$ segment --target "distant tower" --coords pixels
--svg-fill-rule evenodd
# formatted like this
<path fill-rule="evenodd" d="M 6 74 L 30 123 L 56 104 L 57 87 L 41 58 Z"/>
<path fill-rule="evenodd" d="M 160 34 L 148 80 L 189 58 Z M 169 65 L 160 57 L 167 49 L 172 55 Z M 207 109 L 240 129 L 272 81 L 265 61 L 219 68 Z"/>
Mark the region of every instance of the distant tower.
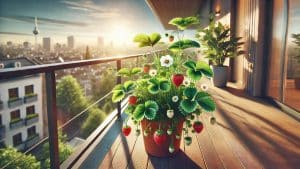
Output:
<path fill-rule="evenodd" d="M 73 43 L 75 43 L 74 40 L 74 36 L 68 36 L 67 39 L 67 44 L 69 49 L 73 49 L 75 44 Z"/>
<path fill-rule="evenodd" d="M 37 50 L 37 36 L 39 33 L 37 22 L 37 17 L 35 17 L 35 26 L 33 32 L 33 33 L 35 37 L 35 50 Z"/>

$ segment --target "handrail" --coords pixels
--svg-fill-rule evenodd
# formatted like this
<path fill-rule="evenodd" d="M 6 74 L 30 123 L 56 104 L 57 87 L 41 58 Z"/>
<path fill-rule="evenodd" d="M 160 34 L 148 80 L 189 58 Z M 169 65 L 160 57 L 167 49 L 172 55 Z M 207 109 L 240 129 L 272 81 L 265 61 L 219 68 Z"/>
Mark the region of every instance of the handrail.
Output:
<path fill-rule="evenodd" d="M 29 66 L 17 68 L 14 68 L 0 69 L 0 79 L 5 79 L 18 77 L 23 76 L 31 75 L 35 74 L 49 72 L 64 69 L 80 67 L 85 66 L 98 64 L 103 63 L 111 62 L 119 60 L 124 60 L 128 59 L 135 58 L 153 53 L 157 52 L 161 52 L 163 50 L 157 50 L 157 51 L 141 54 L 137 54 L 124 56 L 112 57 L 107 57 L 103 58 L 86 60 L 74 61 L 60 63 L 56 63 L 40 65 Z"/>

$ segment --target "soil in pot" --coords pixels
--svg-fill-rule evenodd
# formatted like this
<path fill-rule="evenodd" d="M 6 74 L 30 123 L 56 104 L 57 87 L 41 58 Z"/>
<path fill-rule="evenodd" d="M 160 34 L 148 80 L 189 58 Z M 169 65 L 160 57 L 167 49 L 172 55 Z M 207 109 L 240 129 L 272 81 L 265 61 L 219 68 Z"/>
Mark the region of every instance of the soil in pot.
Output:
<path fill-rule="evenodd" d="M 171 135 L 168 135 L 167 132 L 168 126 L 171 126 L 172 121 L 167 121 L 162 123 L 161 128 L 167 137 L 166 141 L 160 145 L 159 145 L 155 143 L 153 137 L 154 133 L 158 128 L 159 130 L 159 124 L 161 123 L 154 121 L 150 121 L 146 119 L 142 119 L 141 123 L 143 134 L 146 129 L 147 127 L 147 136 L 143 135 L 144 141 L 145 149 L 147 153 L 153 156 L 160 157 L 166 157 L 175 155 L 179 150 L 180 148 L 180 144 L 182 135 L 183 124 L 184 120 L 183 119 L 179 120 L 174 130 Z M 172 153 L 169 152 L 169 147 L 171 143 L 171 142 L 173 138 L 174 152 Z M 177 136 L 175 135 L 179 135 L 179 137 Z M 148 129 L 151 128 L 151 130 Z"/>

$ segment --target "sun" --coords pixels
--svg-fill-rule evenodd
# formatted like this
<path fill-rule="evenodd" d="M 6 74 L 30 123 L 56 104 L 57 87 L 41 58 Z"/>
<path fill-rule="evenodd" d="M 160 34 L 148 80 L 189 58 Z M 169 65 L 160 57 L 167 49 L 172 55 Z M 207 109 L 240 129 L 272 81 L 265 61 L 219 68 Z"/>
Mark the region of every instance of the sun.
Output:
<path fill-rule="evenodd" d="M 111 37 L 110 35 L 112 42 L 113 40 L 114 44 L 118 45 L 122 45 L 128 43 L 130 40 L 130 36 L 131 36 L 130 32 L 127 27 L 119 25 L 120 26 L 114 26 L 111 32 Z"/>

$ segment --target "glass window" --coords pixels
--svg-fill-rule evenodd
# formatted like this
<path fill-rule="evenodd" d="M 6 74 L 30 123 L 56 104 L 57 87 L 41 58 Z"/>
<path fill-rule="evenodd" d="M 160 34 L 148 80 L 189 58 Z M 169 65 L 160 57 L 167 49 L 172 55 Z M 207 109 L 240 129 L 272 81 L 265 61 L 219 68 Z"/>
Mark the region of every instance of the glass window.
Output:
<path fill-rule="evenodd" d="M 25 86 L 25 95 L 34 93 L 34 86 L 32 85 L 27 85 L 29 86 Z"/>
<path fill-rule="evenodd" d="M 33 104 L 32 106 L 26 107 L 26 115 L 34 114 L 35 112 L 35 107 Z"/>
<path fill-rule="evenodd" d="M 20 110 L 19 109 L 14 111 L 13 111 L 9 114 L 11 114 L 11 120 L 15 119 L 19 119 L 20 117 Z"/>
<path fill-rule="evenodd" d="M 2 122 L 2 115 L 0 115 L 0 125 L 1 127 L 3 123 Z"/>
<path fill-rule="evenodd" d="M 16 98 L 20 97 L 19 96 L 18 92 L 18 88 L 13 88 L 8 90 L 9 94 L 9 99 Z"/>
<path fill-rule="evenodd" d="M 27 129 L 27 137 L 28 137 L 32 136 L 36 134 L 36 126 L 33 126 Z"/>
<path fill-rule="evenodd" d="M 13 146 L 16 146 L 22 143 L 22 135 L 23 134 L 19 133 L 13 136 Z"/>

